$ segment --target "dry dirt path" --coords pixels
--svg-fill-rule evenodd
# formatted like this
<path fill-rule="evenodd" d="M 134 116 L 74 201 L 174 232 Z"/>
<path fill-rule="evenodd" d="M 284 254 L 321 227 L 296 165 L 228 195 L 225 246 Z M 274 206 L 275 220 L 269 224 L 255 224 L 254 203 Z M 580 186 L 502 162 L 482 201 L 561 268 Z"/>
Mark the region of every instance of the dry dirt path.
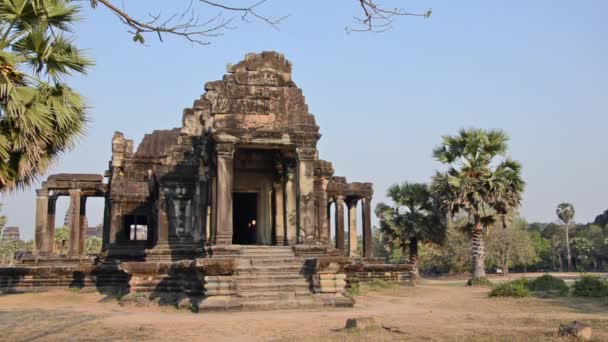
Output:
<path fill-rule="evenodd" d="M 335 309 L 324 311 L 286 311 L 211 313 L 194 314 L 166 308 L 121 308 L 115 301 L 103 302 L 101 295 L 88 293 L 57 292 L 0 296 L 0 340 L 13 341 L 107 341 L 130 340 L 165 341 L 389 341 L 397 340 L 458 341 L 553 341 L 558 324 L 577 320 L 592 324 L 596 341 L 608 341 L 608 302 L 596 300 L 562 299 L 496 299 L 487 297 L 488 290 L 484 288 L 466 288 L 462 280 L 427 280 L 415 288 L 395 288 L 370 292 L 357 298 L 357 306 L 352 309 Z M 341 330 L 347 318 L 373 315 L 384 325 L 398 328 L 401 333 L 379 329 L 350 334 Z"/>

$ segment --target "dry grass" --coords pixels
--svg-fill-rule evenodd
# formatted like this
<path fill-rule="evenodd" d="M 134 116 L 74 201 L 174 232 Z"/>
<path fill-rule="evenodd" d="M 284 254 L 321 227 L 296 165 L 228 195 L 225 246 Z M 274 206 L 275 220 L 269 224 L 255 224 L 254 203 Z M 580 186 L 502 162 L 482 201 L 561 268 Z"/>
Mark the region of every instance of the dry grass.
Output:
<path fill-rule="evenodd" d="M 464 286 L 465 280 L 425 280 L 417 288 L 389 287 L 366 288 L 365 293 L 357 298 L 358 304 L 354 309 L 336 309 L 332 310 L 216 313 L 193 314 L 174 310 L 153 308 L 145 309 L 120 307 L 113 301 L 104 302 L 101 295 L 89 293 L 57 292 L 0 296 L 0 340 L 15 341 L 53 341 L 57 340 L 100 341 L 142 340 L 153 341 L 203 341 L 399 341 L 558 341 L 555 334 L 559 325 L 576 320 L 592 325 L 595 341 L 608 341 L 608 300 L 566 298 L 546 299 L 530 298 L 516 299 L 487 297 L 488 288 L 471 288 Z M 351 332 L 342 329 L 348 317 L 373 316 L 384 325 L 395 328 L 399 332 L 392 332 L 382 328 Z"/>

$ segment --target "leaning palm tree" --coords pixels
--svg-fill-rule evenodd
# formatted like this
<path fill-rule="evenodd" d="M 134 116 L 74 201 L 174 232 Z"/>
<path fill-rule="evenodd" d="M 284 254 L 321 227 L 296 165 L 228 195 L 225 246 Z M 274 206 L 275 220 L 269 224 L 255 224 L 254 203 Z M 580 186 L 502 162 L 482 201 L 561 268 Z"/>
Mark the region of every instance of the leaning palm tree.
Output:
<path fill-rule="evenodd" d="M 446 228 L 444 215 L 431 195 L 427 185 L 422 183 L 405 183 L 401 185 L 392 185 L 387 192 L 387 196 L 393 200 L 393 206 L 383 203 L 379 203 L 376 208 L 376 214 L 380 220 L 380 229 L 385 240 L 393 247 L 399 247 L 404 253 L 409 247 L 409 260 L 412 266 L 414 276 L 418 277 L 418 242 L 430 242 L 440 244 L 444 241 Z"/>
<path fill-rule="evenodd" d="M 568 271 L 571 272 L 572 270 L 572 263 L 571 254 L 569 233 L 569 229 L 575 214 L 575 210 L 573 205 L 569 203 L 560 203 L 556 209 L 556 213 L 560 221 L 564 222 L 565 230 L 565 239 L 567 263 Z"/>
<path fill-rule="evenodd" d="M 484 262 L 485 258 L 483 238 L 484 230 L 491 226 L 500 218 L 505 225 L 508 212 L 519 206 L 525 183 L 521 177 L 521 164 L 509 158 L 500 158 L 506 155 L 508 148 L 507 144 L 508 138 L 504 132 L 500 130 L 467 129 L 461 130 L 457 136 L 445 136 L 441 145 L 433 151 L 434 157 L 448 167 L 447 172 L 437 172 L 433 179 L 431 188 L 434 195 L 438 197 L 443 208 L 453 216 L 463 211 L 468 214 L 469 222 L 467 226 L 472 240 L 472 281 L 485 277 Z"/>
<path fill-rule="evenodd" d="M 0 0 L 0 191 L 6 191 L 29 184 L 45 171 L 59 154 L 72 146 L 76 138 L 83 132 L 86 122 L 86 105 L 82 96 L 65 84 L 65 79 L 72 73 L 84 74 L 92 64 L 67 36 L 73 23 L 76 19 L 80 8 L 68 0 Z"/>

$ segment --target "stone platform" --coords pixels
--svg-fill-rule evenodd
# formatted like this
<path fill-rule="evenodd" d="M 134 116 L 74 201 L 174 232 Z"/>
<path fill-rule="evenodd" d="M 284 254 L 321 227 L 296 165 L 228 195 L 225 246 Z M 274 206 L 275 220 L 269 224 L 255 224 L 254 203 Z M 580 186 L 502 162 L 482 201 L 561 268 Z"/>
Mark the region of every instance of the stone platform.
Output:
<path fill-rule="evenodd" d="M 410 284 L 409 265 L 387 265 L 380 259 L 354 259 L 338 256 L 336 251 L 326 246 L 232 246 L 214 247 L 207 252 L 209 257 L 176 261 L 166 260 L 124 261 L 83 258 L 30 258 L 17 267 L 0 268 L 0 292 L 31 292 L 70 288 L 95 291 L 120 297 L 123 304 L 149 305 L 154 304 L 174 306 L 194 311 L 255 310 L 336 307 L 352 307 L 355 301 L 347 295 L 347 287 L 353 284 L 378 279 Z"/>

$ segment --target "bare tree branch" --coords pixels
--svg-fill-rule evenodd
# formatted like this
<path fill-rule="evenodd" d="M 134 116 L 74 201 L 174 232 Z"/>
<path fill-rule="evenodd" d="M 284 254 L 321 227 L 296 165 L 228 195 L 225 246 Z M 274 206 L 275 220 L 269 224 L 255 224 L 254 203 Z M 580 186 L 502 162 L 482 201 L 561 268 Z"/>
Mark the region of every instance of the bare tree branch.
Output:
<path fill-rule="evenodd" d="M 210 39 L 223 35 L 225 29 L 234 29 L 233 25 L 237 17 L 224 17 L 224 12 L 236 14 L 238 13 L 242 22 L 249 23 L 253 20 L 258 20 L 279 31 L 279 25 L 290 15 L 274 18 L 263 14 L 259 11 L 261 6 L 266 4 L 269 0 L 251 0 L 250 5 L 237 7 L 226 4 L 225 0 L 190 0 L 189 6 L 182 12 L 163 18 L 162 13 L 154 14 L 149 13 L 149 19 L 145 20 L 135 18 L 126 10 L 115 5 L 113 0 L 75 0 L 79 1 L 88 1 L 93 8 L 103 6 L 114 14 L 129 28 L 128 32 L 132 34 L 135 42 L 144 43 L 144 35 L 149 33 L 156 34 L 162 43 L 164 35 L 171 35 L 180 37 L 194 43 L 205 45 L 210 44 Z M 431 9 L 423 13 L 410 12 L 400 8 L 389 9 L 385 6 L 378 4 L 378 0 L 350 0 L 356 1 L 363 15 L 354 18 L 354 23 L 346 27 L 347 32 L 382 32 L 391 29 L 395 17 L 404 16 L 431 17 Z M 194 3 L 198 3 L 207 7 L 217 10 L 216 14 L 207 20 L 200 20 L 199 11 L 195 9 Z"/>
<path fill-rule="evenodd" d="M 429 10 L 423 13 L 410 12 L 404 9 L 400 8 L 389 9 L 379 4 L 374 0 L 356 0 L 359 4 L 360 9 L 363 13 L 363 16 L 353 18 L 356 21 L 351 25 L 346 27 L 347 32 L 383 32 L 391 29 L 395 17 L 404 16 L 412 16 L 428 18 L 432 15 L 432 10 Z"/>

